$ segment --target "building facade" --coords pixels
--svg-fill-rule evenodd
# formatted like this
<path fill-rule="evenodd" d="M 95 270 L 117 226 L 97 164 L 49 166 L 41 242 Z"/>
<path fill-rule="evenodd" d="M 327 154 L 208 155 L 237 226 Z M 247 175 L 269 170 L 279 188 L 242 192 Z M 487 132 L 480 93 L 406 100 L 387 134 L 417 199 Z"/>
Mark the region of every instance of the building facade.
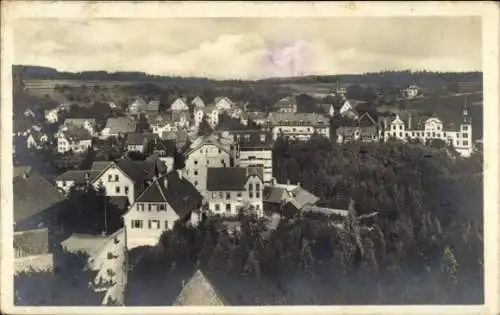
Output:
<path fill-rule="evenodd" d="M 322 115 L 311 113 L 270 113 L 266 120 L 266 127 L 273 132 L 273 140 L 276 140 L 280 135 L 288 139 L 305 141 L 309 140 L 312 135 L 317 134 L 329 138 L 330 136 L 330 123 L 328 118 Z"/>

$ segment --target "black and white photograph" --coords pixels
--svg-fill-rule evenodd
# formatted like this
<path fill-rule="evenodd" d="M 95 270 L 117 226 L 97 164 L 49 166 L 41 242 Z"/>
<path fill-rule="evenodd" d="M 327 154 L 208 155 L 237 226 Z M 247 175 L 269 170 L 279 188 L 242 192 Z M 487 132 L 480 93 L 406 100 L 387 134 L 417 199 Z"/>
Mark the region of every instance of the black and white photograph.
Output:
<path fill-rule="evenodd" d="M 13 315 L 18 307 L 109 307 L 256 306 L 323 306 L 486 305 L 488 289 L 486 250 L 498 248 L 488 244 L 485 229 L 497 229 L 497 222 L 487 216 L 499 209 L 496 200 L 498 146 L 498 125 L 485 124 L 498 116 L 498 84 L 485 68 L 485 13 L 499 11 L 494 3 L 464 3 L 463 14 L 438 14 L 374 15 L 369 11 L 397 9 L 398 4 L 342 4 L 358 14 L 307 14 L 310 4 L 288 16 L 270 3 L 255 4 L 255 14 L 230 13 L 231 4 L 217 3 L 221 16 L 214 16 L 215 7 L 195 10 L 196 2 L 178 8 L 193 14 L 145 15 L 139 2 L 120 17 L 108 12 L 118 3 L 104 3 L 102 8 L 75 4 L 51 2 L 37 14 L 9 19 L 8 69 L 3 66 L 2 101 L 2 223 L 2 250 L 11 252 L 2 256 L 2 276 L 13 278 L 8 287 Z M 156 4 L 168 13 L 169 3 Z"/>

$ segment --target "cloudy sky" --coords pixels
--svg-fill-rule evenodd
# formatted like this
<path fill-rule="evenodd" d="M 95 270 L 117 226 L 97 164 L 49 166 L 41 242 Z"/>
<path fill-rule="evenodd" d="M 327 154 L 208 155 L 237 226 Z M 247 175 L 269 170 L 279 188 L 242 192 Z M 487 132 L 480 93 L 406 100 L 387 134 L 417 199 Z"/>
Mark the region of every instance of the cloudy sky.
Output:
<path fill-rule="evenodd" d="M 218 18 L 117 19 L 70 20 L 66 19 L 25 19 L 18 22 L 14 28 L 15 63 L 54 67 L 63 71 L 108 70 L 143 71 L 151 74 L 207 77 L 221 79 L 230 78 L 257 79 L 262 77 L 358 73 L 401 69 L 454 71 L 481 70 L 481 18 L 455 17 L 420 17 L 382 18 L 378 17 L 362 18 Z"/>

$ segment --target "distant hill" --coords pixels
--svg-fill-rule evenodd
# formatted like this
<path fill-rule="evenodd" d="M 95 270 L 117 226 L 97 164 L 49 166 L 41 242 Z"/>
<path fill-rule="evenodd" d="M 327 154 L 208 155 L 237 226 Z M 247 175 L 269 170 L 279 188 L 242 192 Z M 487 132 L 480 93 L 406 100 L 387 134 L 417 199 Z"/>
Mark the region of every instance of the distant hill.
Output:
<path fill-rule="evenodd" d="M 54 68 L 37 66 L 23 65 L 13 65 L 13 77 L 23 80 L 48 80 L 78 80 L 101 81 L 129 81 L 144 82 L 165 81 L 213 85 L 249 85 L 262 84 L 269 85 L 296 84 L 315 84 L 324 83 L 333 84 L 339 81 L 343 83 L 358 84 L 375 84 L 381 87 L 388 86 L 406 86 L 413 83 L 424 86 L 429 85 L 458 85 L 464 82 L 474 82 L 478 83 L 482 82 L 482 72 L 438 72 L 420 71 L 416 72 L 408 70 L 402 71 L 384 71 L 375 73 L 357 74 L 346 74 L 315 76 L 289 77 L 287 78 L 270 78 L 252 81 L 253 80 L 220 80 L 198 77 L 186 77 L 153 75 L 142 72 L 118 72 L 96 71 L 70 72 L 61 72 Z"/>

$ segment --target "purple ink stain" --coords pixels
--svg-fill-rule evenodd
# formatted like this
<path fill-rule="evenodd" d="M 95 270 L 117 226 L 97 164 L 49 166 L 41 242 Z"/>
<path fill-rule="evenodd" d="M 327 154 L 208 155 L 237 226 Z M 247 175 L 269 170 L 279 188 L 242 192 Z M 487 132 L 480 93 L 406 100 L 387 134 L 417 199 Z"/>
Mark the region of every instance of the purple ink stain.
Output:
<path fill-rule="evenodd" d="M 273 77 L 289 77 L 306 75 L 308 72 L 309 55 L 306 43 L 299 41 L 282 41 L 284 42 L 273 43 L 269 44 L 267 50 L 264 55 L 262 60 L 263 66 L 266 76 Z"/>

